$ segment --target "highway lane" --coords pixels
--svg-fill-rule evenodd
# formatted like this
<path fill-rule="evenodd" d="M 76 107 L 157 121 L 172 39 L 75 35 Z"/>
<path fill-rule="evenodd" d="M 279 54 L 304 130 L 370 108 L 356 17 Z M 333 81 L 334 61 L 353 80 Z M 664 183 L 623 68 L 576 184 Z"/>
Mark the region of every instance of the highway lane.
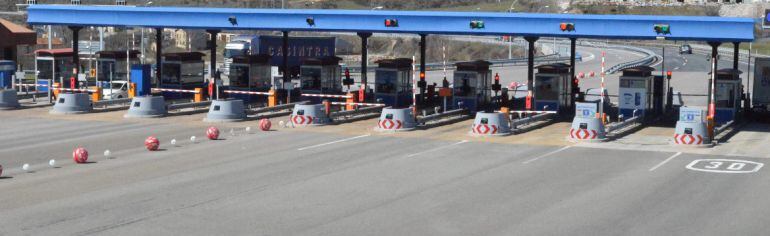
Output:
<path fill-rule="evenodd" d="M 221 141 L 208 141 L 174 147 L 158 152 L 147 152 L 138 144 L 122 151 L 118 158 L 87 165 L 66 165 L 59 169 L 42 169 L 34 173 L 13 173 L 10 178 L 0 180 L 0 234 L 65 235 L 130 235 L 143 234 L 228 235 L 248 234 L 267 235 L 460 235 L 563 234 L 699 234 L 703 235 L 760 234 L 767 231 L 768 189 L 768 174 L 765 168 L 745 175 L 692 171 L 685 167 L 697 159 L 733 159 L 737 157 L 686 154 L 640 150 L 620 150 L 574 147 L 498 144 L 474 139 L 455 141 L 385 136 L 374 133 L 358 136 L 321 133 L 298 129 L 238 135 Z M 169 129 L 157 133 L 163 136 L 189 132 L 191 127 L 184 124 L 162 124 Z M 36 151 L 46 153 L 61 152 L 57 146 L 38 145 Z M 50 127 L 88 125 L 92 121 L 56 124 Z M 124 130 L 104 131 L 105 137 L 121 135 Z M 743 157 L 737 158 L 764 163 L 769 159 Z M 30 136 L 19 140 L 36 140 Z"/>

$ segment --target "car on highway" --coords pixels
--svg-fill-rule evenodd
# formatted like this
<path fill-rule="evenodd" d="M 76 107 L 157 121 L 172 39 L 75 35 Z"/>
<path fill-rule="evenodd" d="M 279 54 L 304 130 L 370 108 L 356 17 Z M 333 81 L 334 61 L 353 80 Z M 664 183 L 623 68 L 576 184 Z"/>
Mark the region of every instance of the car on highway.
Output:
<path fill-rule="evenodd" d="M 128 85 L 127 81 L 113 81 L 109 83 L 107 83 L 107 85 L 102 91 L 103 98 L 107 100 L 114 99 L 118 99 L 127 98 L 128 96 Z"/>
<path fill-rule="evenodd" d="M 684 44 L 679 47 L 679 53 L 682 54 L 692 54 L 692 47 L 688 44 Z"/>

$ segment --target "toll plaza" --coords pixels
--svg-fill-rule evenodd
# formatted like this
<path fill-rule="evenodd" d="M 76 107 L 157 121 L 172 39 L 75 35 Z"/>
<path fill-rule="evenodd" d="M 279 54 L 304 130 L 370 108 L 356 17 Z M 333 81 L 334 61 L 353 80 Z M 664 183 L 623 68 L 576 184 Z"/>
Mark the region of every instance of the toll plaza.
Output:
<path fill-rule="evenodd" d="M 271 67 L 269 63 L 270 55 L 259 54 L 257 55 L 241 55 L 233 57 L 230 67 L 230 72 L 224 84 L 229 90 L 251 92 L 267 92 L 272 88 Z M 252 94 L 244 93 L 231 93 L 229 97 L 240 99 L 248 103 L 254 101 L 266 101 L 265 96 L 256 96 Z"/>
<path fill-rule="evenodd" d="M 473 113 L 479 110 L 485 110 L 491 106 L 492 96 L 492 77 L 490 67 L 491 63 L 487 61 L 479 60 L 470 62 L 462 62 L 455 64 L 456 68 L 453 79 L 453 88 L 454 90 L 452 102 L 453 107 L 464 108 Z"/>
<path fill-rule="evenodd" d="M 561 63 L 560 63 L 542 65 L 537 67 L 538 71 L 535 77 L 534 102 L 535 110 L 550 111 L 571 111 L 572 107 L 573 97 L 572 91 L 573 81 L 570 71 L 570 65 Z"/>
<path fill-rule="evenodd" d="M 418 78 L 413 78 L 412 60 L 408 59 L 382 60 L 376 70 L 374 96 L 368 95 L 365 88 L 358 102 L 380 102 L 398 108 L 414 106 L 415 113 L 426 112 L 431 92 L 425 78 L 428 35 L 479 35 L 484 36 L 521 35 L 527 43 L 527 94 L 524 109 L 516 112 L 535 116 L 555 111 L 570 116 L 573 108 L 579 89 L 574 83 L 575 77 L 576 39 L 614 39 L 704 41 L 712 45 L 712 58 L 718 57 L 718 46 L 723 43 L 733 43 L 736 50 L 735 57 L 740 43 L 753 41 L 753 20 L 742 18 L 721 18 L 699 17 L 583 15 L 561 14 L 526 14 L 435 12 L 307 10 L 300 13 L 289 10 L 245 9 L 225 9 L 145 7 L 99 7 L 36 5 L 29 8 L 29 23 L 33 25 L 62 25 L 70 27 L 75 37 L 83 26 L 143 27 L 155 29 L 159 33 L 163 28 L 205 29 L 213 38 L 223 30 L 257 30 L 280 31 L 283 35 L 283 51 L 287 52 L 289 33 L 299 31 L 326 32 L 354 32 L 361 38 L 363 49 L 367 48 L 368 38 L 374 33 L 390 33 L 417 34 L 420 38 L 420 58 Z M 540 69 L 535 73 L 535 44 L 542 37 L 557 37 L 570 39 L 570 64 Z M 284 75 L 278 88 L 293 91 L 291 72 L 284 52 L 281 71 Z M 216 41 L 209 44 L 211 50 L 210 71 L 217 72 L 216 53 Z M 362 49 L 361 70 L 367 71 L 367 51 Z M 597 113 L 604 124 L 607 112 L 600 106 Z M 367 85 L 367 73 L 362 73 L 360 81 L 363 86 Z M 111 16 L 117 13 L 125 15 L 124 20 L 117 21 Z M 164 68 L 159 66 L 156 73 L 164 73 Z M 163 21 L 155 20 L 160 16 L 171 20 Z M 286 103 L 291 102 L 293 96 L 286 96 Z M 350 22 L 352 18 L 359 19 L 355 25 Z M 713 108 L 708 119 L 713 120 Z M 155 38 L 159 43 L 163 38 Z M 209 77 L 216 77 L 216 72 Z"/>
<path fill-rule="evenodd" d="M 407 58 L 399 58 L 395 59 L 385 59 L 377 61 L 378 66 L 375 70 L 375 100 L 378 102 L 383 103 L 387 106 L 391 106 L 397 108 L 402 108 L 411 106 L 414 98 L 413 96 L 412 79 L 413 74 L 412 69 L 412 60 Z"/>
<path fill-rule="evenodd" d="M 742 98 L 744 98 L 742 81 L 740 77 L 742 72 L 739 70 L 727 68 L 718 70 L 715 76 L 716 80 L 714 84 L 715 88 L 714 90 L 715 110 L 714 118 L 717 125 L 723 124 L 738 119 L 742 113 Z M 711 92 L 709 92 L 709 98 L 711 98 Z M 711 84 L 711 79 L 709 79 L 709 84 Z"/>
<path fill-rule="evenodd" d="M 619 80 L 618 106 L 619 112 L 623 117 L 648 116 L 661 114 L 663 110 L 664 93 L 663 80 L 662 76 L 653 76 L 654 68 L 646 66 L 627 68 L 623 70 Z"/>

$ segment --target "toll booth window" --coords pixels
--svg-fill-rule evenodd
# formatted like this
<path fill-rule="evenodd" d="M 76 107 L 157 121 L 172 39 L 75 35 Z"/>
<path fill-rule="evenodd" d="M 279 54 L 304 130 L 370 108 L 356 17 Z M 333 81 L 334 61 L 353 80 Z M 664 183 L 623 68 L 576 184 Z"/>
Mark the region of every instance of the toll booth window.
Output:
<path fill-rule="evenodd" d="M 271 71 L 271 67 L 268 65 L 253 65 L 250 69 L 250 79 L 252 86 L 257 87 L 270 87 L 271 83 L 270 84 Z"/>
<path fill-rule="evenodd" d="M 398 87 L 399 88 L 398 93 L 407 93 L 407 92 L 411 93 L 412 91 L 412 71 L 410 70 L 403 70 L 399 72 L 400 76 L 399 79 L 400 81 Z"/>
<path fill-rule="evenodd" d="M 233 64 L 232 66 L 231 64 L 231 69 L 230 73 L 228 77 L 230 81 L 229 81 L 231 86 L 242 87 L 247 87 L 249 86 L 248 81 L 249 83 L 249 68 L 247 65 L 239 64 Z"/>
<path fill-rule="evenodd" d="M 97 63 L 99 63 L 98 68 L 98 74 L 97 74 L 99 81 L 103 81 L 118 80 L 114 76 L 115 69 L 115 65 L 113 61 L 103 61 L 101 60 Z"/>
<path fill-rule="evenodd" d="M 37 69 L 39 73 L 38 75 L 38 79 L 40 80 L 44 80 L 55 79 L 52 77 L 53 71 L 53 61 L 49 60 L 38 60 L 37 63 Z"/>
<path fill-rule="evenodd" d="M 631 79 L 621 79 L 620 82 L 620 87 L 625 88 L 646 88 L 646 82 L 645 80 Z"/>
<path fill-rule="evenodd" d="M 301 88 L 304 90 L 322 90 L 322 80 L 323 80 L 321 71 L 321 67 L 301 67 L 301 84 L 302 82 Z"/>
<path fill-rule="evenodd" d="M 338 70 L 339 67 L 335 66 L 326 66 L 323 70 L 323 88 L 324 90 L 328 90 L 330 92 L 336 92 L 341 91 L 341 79 L 339 75 Z"/>
<path fill-rule="evenodd" d="M 180 82 L 180 64 L 170 63 L 166 63 L 162 64 L 162 83 L 165 84 L 179 84 Z"/>
<path fill-rule="evenodd" d="M 375 89 L 377 93 L 396 93 L 397 79 L 397 71 L 377 70 L 375 75 L 376 85 Z"/>
<path fill-rule="evenodd" d="M 63 78 L 66 79 L 71 77 L 72 75 L 72 71 L 73 67 L 71 58 L 64 59 L 58 58 L 54 60 L 55 66 L 54 79 L 59 79 Z"/>
<path fill-rule="evenodd" d="M 730 84 L 718 83 L 716 87 L 716 94 L 715 98 L 716 102 L 716 107 L 727 108 L 731 108 L 735 107 L 735 88 L 734 84 Z"/>
<path fill-rule="evenodd" d="M 545 76 L 537 76 L 536 79 L 535 94 L 538 100 L 558 100 L 559 96 L 559 88 L 557 80 L 557 77 Z"/>
<path fill-rule="evenodd" d="M 477 88 L 479 84 L 478 78 L 476 73 L 455 73 L 454 80 L 454 96 L 465 97 L 474 97 L 477 93 Z"/>
<path fill-rule="evenodd" d="M 243 49 L 226 49 L 224 52 L 224 57 L 227 58 L 231 58 L 236 56 L 240 56 L 245 54 Z"/>
<path fill-rule="evenodd" d="M 203 75 L 204 71 L 204 66 L 203 62 L 186 62 L 181 64 L 181 72 L 180 79 L 182 84 L 188 84 L 203 83 L 204 81 Z"/>

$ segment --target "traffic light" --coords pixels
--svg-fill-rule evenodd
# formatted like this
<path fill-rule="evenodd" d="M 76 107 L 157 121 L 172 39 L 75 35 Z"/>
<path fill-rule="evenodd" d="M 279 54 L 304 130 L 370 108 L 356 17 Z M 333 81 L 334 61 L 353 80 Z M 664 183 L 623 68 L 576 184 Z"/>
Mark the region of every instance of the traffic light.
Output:
<path fill-rule="evenodd" d="M 312 27 L 315 26 L 315 22 L 313 17 L 307 17 L 306 22 L 308 25 Z"/>
<path fill-rule="evenodd" d="M 567 32 L 575 31 L 575 27 L 573 23 L 561 23 L 560 26 L 561 31 L 569 31 Z"/>
<path fill-rule="evenodd" d="M 483 21 L 478 20 L 474 20 L 470 22 L 470 28 L 473 29 L 484 29 L 485 27 L 485 25 Z"/>
<path fill-rule="evenodd" d="M 386 27 L 398 27 L 398 20 L 394 19 L 386 19 L 384 23 Z"/>
<path fill-rule="evenodd" d="M 654 31 L 658 34 L 664 34 L 662 35 L 670 34 L 670 26 L 667 24 L 655 24 L 654 27 Z"/>
<path fill-rule="evenodd" d="M 666 76 L 669 81 L 672 77 L 672 71 L 667 71 Z"/>
<path fill-rule="evenodd" d="M 494 78 L 495 80 L 493 85 L 491 86 L 493 91 L 500 91 L 502 87 L 500 83 L 500 77 L 498 73 L 496 73 Z"/>
<path fill-rule="evenodd" d="M 350 77 L 350 73 L 348 68 L 346 68 L 344 72 L 345 79 L 343 79 L 343 84 L 346 85 L 352 85 L 354 84 L 354 80 Z"/>

